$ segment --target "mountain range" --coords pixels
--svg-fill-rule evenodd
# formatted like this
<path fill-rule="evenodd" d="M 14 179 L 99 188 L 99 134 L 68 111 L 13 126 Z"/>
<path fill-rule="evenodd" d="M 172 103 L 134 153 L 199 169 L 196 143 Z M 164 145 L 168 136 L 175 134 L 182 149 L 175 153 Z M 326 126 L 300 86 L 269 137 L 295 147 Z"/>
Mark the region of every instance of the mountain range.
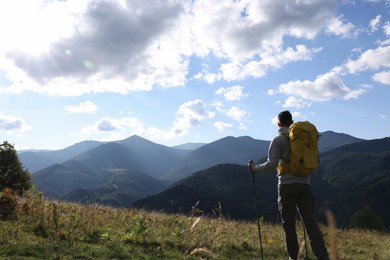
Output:
<path fill-rule="evenodd" d="M 160 149 L 173 150 L 180 151 L 184 156 L 191 152 L 202 148 L 207 154 L 209 150 L 218 156 L 223 151 L 219 150 L 219 144 L 226 146 L 227 150 L 231 150 L 236 144 L 233 140 L 244 140 L 249 143 L 253 141 L 260 143 L 261 144 L 253 143 L 249 145 L 255 148 L 254 154 L 249 157 L 252 158 L 257 158 L 263 156 L 268 147 L 269 141 L 264 141 L 253 139 L 250 137 L 240 137 L 236 138 L 232 137 L 226 137 L 208 144 L 200 143 L 189 143 L 172 147 L 167 147 L 150 142 L 147 140 L 137 136 L 133 136 L 126 139 L 112 143 L 123 144 L 133 150 L 139 150 L 139 153 L 144 152 L 143 145 L 146 144 L 146 147 L 160 154 Z M 28 150 L 23 150 L 18 152 L 20 160 L 27 169 L 33 174 L 38 171 L 46 168 L 54 164 L 61 164 L 83 153 L 91 151 L 91 150 L 107 143 L 108 142 L 88 141 L 84 141 L 60 150 L 36 150 L 32 151 Z M 336 133 L 332 131 L 322 132 L 319 144 L 319 148 L 321 152 L 324 152 L 343 145 L 364 140 L 340 133 Z M 238 159 L 232 158 L 237 161 L 244 160 L 244 161 L 248 158 L 240 158 Z M 200 149 L 197 153 L 203 153 Z M 185 165 L 184 160 L 182 165 Z M 245 150 L 247 147 L 243 147 Z"/>
<path fill-rule="evenodd" d="M 30 170 L 37 188 L 43 191 L 45 196 L 58 199 L 88 203 L 97 203 L 125 207 L 129 206 L 174 212 L 188 212 L 195 209 L 210 214 L 217 211 L 233 218 L 253 218 L 253 190 L 251 195 L 251 180 L 246 169 L 248 159 L 260 160 L 266 157 L 270 141 L 257 140 L 247 136 L 239 137 L 228 136 L 207 144 L 185 144 L 180 146 L 168 147 L 151 142 L 138 136 L 132 136 L 126 139 L 114 142 L 85 141 L 58 151 L 19 151 L 19 157 L 24 166 Z M 388 139 L 364 140 L 344 134 L 329 131 L 321 133 L 319 144 L 321 155 L 321 166 L 312 180 L 316 201 L 321 208 L 333 208 L 341 224 L 345 224 L 350 216 L 362 203 L 370 205 L 376 212 L 382 203 L 373 203 L 379 200 L 383 202 L 385 197 L 374 192 L 378 187 L 382 187 L 387 181 L 389 148 Z M 260 198 L 258 202 L 266 219 L 271 221 L 277 219 L 276 201 L 276 177 L 272 174 L 258 176 L 256 181 Z"/>
<path fill-rule="evenodd" d="M 317 212 L 317 217 L 321 222 L 326 223 L 326 211 L 329 210 L 334 214 L 339 226 L 347 226 L 352 215 L 367 206 L 383 221 L 383 224 L 387 229 L 390 225 L 390 207 L 386 201 L 390 196 L 388 186 L 390 182 L 390 138 L 363 141 L 343 146 L 321 154 L 321 163 L 317 172 L 311 177 L 311 181 Z M 236 219 L 253 219 L 255 211 L 253 197 L 252 179 L 245 166 L 232 164 L 222 164 L 198 172 L 176 183 L 161 193 L 144 198 L 133 203 L 132 207 L 171 213 L 193 214 L 198 211 L 203 214 L 214 215 L 218 212 L 222 215 Z M 274 172 L 269 174 L 260 174 L 255 176 L 255 188 L 258 200 L 259 214 L 264 217 L 267 221 L 278 222 L 279 218 L 277 207 L 277 179 Z"/>

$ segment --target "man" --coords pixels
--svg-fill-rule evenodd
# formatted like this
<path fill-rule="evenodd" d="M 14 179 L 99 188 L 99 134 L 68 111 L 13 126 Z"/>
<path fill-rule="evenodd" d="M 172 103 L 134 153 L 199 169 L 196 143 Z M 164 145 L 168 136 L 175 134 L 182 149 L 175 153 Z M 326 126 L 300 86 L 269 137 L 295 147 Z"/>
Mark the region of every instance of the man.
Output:
<path fill-rule="evenodd" d="M 290 143 L 289 138 L 285 135 L 289 132 L 289 127 L 293 122 L 291 113 L 288 111 L 282 111 L 278 116 L 279 135 L 272 140 L 268 151 L 268 160 L 262 164 L 258 164 L 248 163 L 248 169 L 254 173 L 258 173 L 273 170 L 278 168 L 278 204 L 281 215 L 283 228 L 285 235 L 287 250 L 290 259 L 297 259 L 299 251 L 298 241 L 296 231 L 296 209 L 298 209 L 301 215 L 310 240 L 311 246 L 314 253 L 318 259 L 329 259 L 324 240 L 318 225 L 314 216 L 314 203 L 311 189 L 309 176 L 301 177 L 296 176 L 290 173 L 280 173 L 279 163 L 289 161 Z"/>

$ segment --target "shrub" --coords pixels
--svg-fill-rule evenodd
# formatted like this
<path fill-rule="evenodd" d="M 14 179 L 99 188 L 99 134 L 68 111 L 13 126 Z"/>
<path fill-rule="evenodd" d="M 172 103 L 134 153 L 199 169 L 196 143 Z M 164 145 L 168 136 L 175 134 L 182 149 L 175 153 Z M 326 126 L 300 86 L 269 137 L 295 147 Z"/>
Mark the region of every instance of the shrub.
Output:
<path fill-rule="evenodd" d="M 15 195 L 11 189 L 4 189 L 0 194 L 0 219 L 3 220 L 8 220 L 12 219 L 16 217 L 17 199 L 16 195 Z"/>
<path fill-rule="evenodd" d="M 351 228 L 358 228 L 363 229 L 376 230 L 380 231 L 384 228 L 383 223 L 379 216 L 376 215 L 370 207 L 364 206 L 359 210 L 354 213 L 351 217 L 349 224 L 350 229 Z"/>

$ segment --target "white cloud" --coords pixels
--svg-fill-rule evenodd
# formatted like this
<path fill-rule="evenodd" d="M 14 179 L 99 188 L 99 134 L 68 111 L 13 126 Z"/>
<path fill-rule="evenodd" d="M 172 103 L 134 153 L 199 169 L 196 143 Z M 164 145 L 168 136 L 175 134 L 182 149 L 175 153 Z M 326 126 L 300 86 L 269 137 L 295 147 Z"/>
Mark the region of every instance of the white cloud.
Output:
<path fill-rule="evenodd" d="M 347 37 L 351 37 L 351 35 L 355 32 L 353 32 L 355 27 L 354 26 L 352 23 L 345 23 L 340 19 L 343 17 L 337 17 L 339 18 L 333 17 L 329 22 L 327 30 L 330 33 L 347 38 Z"/>
<path fill-rule="evenodd" d="M 118 120 L 110 118 L 111 117 L 105 117 L 96 122 L 93 126 L 83 128 L 82 132 L 96 133 L 103 132 L 109 132 L 117 130 L 120 128 L 120 124 L 119 124 Z"/>
<path fill-rule="evenodd" d="M 120 125 L 115 121 L 108 118 L 107 118 L 100 121 L 96 124 L 96 128 L 98 132 L 109 132 L 117 130 L 120 128 Z"/>
<path fill-rule="evenodd" d="M 113 138 L 128 136 L 134 134 L 142 136 L 146 136 L 151 139 L 171 139 L 177 137 L 188 135 L 188 130 L 193 127 L 200 126 L 203 121 L 214 117 L 215 113 L 207 110 L 204 102 L 200 100 L 193 100 L 182 104 L 177 111 L 173 126 L 168 130 L 163 130 L 154 126 L 145 127 L 142 121 L 137 118 L 132 117 L 112 118 L 107 116 L 100 119 L 91 126 L 84 127 L 81 131 L 82 134 L 108 134 L 104 140 L 113 140 Z"/>
<path fill-rule="evenodd" d="M 304 60 L 311 60 L 314 55 L 322 50 L 322 48 L 315 48 L 309 49 L 305 46 L 301 44 L 296 46 L 295 47 L 295 51 L 293 48 L 289 47 L 282 52 L 276 56 L 280 61 L 279 63 L 283 65 L 288 63 L 288 62 Z"/>
<path fill-rule="evenodd" d="M 220 71 L 221 69 L 221 73 L 217 74 L 220 77 L 224 79 L 229 81 L 239 79 L 244 79 L 246 76 L 241 63 L 231 62 L 229 63 L 221 64 Z"/>
<path fill-rule="evenodd" d="M 27 4 L 20 0 L 15 0 L 12 5 L 8 3 L 0 5 L 0 28 L 3 34 L 0 50 L 0 67 L 5 73 L 10 82 L 2 91 L 18 93 L 26 90 L 54 95 L 71 96 L 78 96 L 89 93 L 99 93 L 110 92 L 126 94 L 132 91 L 150 90 L 157 86 L 168 87 L 185 85 L 187 80 L 190 58 L 213 56 L 224 62 L 217 73 L 204 72 L 195 77 L 203 77 L 211 83 L 221 79 L 230 80 L 264 76 L 268 68 L 278 68 L 289 62 L 308 59 L 315 51 L 296 46 L 295 50 L 289 48 L 282 50 L 284 36 L 312 39 L 326 26 L 327 20 L 333 16 L 336 9 L 336 3 L 332 1 L 272 1 L 262 2 L 246 0 L 240 1 L 161 1 L 157 0 L 143 1 L 99 0 L 31 1 Z"/>
<path fill-rule="evenodd" d="M 387 37 L 389 37 L 390 35 L 390 22 L 386 22 L 383 26 L 383 30 Z"/>
<path fill-rule="evenodd" d="M 193 78 L 196 79 L 202 80 L 202 79 L 206 81 L 208 84 L 212 84 L 217 81 L 221 79 L 222 77 L 222 75 L 220 73 L 218 74 L 207 71 L 211 68 L 206 64 L 202 64 L 202 71 L 197 73 Z"/>
<path fill-rule="evenodd" d="M 385 46 L 383 47 L 379 47 L 376 49 L 372 49 L 368 50 L 361 54 L 361 56 L 356 60 L 349 60 L 343 65 L 349 73 L 353 74 L 368 70 L 375 70 L 379 69 L 383 67 L 390 68 L 390 46 Z"/>
<path fill-rule="evenodd" d="M 214 125 L 217 129 L 218 132 L 221 133 L 226 131 L 227 129 L 232 127 L 232 124 L 221 121 L 218 121 L 214 123 Z"/>
<path fill-rule="evenodd" d="M 384 71 L 377 73 L 373 75 L 372 79 L 383 84 L 390 85 L 390 71 Z"/>
<path fill-rule="evenodd" d="M 264 67 L 279 68 L 291 62 L 299 61 L 304 60 L 311 60 L 316 53 L 320 52 L 323 48 L 315 48 L 309 49 L 303 45 L 298 45 L 294 47 L 296 48 L 289 47 L 285 49 L 273 50 L 269 52 L 265 52 L 261 54 L 261 62 Z"/>
<path fill-rule="evenodd" d="M 137 118 L 131 117 L 125 117 L 120 119 L 120 124 L 125 127 L 133 129 L 136 129 L 143 128 L 143 124 L 142 121 Z"/>
<path fill-rule="evenodd" d="M 279 92 L 284 94 L 293 96 L 298 97 L 305 100 L 314 101 L 327 101 L 337 97 L 341 97 L 345 99 L 356 98 L 366 92 L 363 88 L 355 90 L 349 88 L 345 85 L 340 77 L 334 72 L 330 72 L 319 76 L 313 81 L 306 80 L 304 81 L 297 80 L 286 83 L 279 86 Z"/>
<path fill-rule="evenodd" d="M 241 130 L 246 130 L 249 128 L 241 122 L 238 129 Z"/>
<path fill-rule="evenodd" d="M 227 115 L 235 120 L 240 122 L 241 121 L 246 117 L 248 113 L 246 111 L 242 110 L 239 108 L 235 106 L 232 107 L 226 111 L 226 115 Z"/>
<path fill-rule="evenodd" d="M 33 128 L 27 124 L 25 122 L 22 118 L 11 115 L 5 115 L 0 112 L 0 131 L 2 131 L 8 133 L 18 132 L 19 133 L 23 133 L 31 130 Z"/>
<path fill-rule="evenodd" d="M 59 88 L 71 89 L 79 95 L 91 92 L 105 92 L 109 91 L 124 93 L 139 89 L 148 90 L 154 85 L 183 85 L 187 62 L 179 58 L 183 54 L 175 50 L 178 45 L 166 42 L 170 35 L 165 33 L 173 27 L 176 19 L 183 10 L 181 5 L 171 2 L 164 2 L 156 0 L 146 2 L 142 1 L 129 2 L 87 0 L 83 6 L 74 0 L 61 1 L 62 10 L 74 21 L 65 28 L 67 33 L 51 41 L 45 52 L 34 55 L 26 46 L 3 48 L 0 52 L 4 54 L 0 67 L 9 72 L 19 70 L 23 72 L 23 81 L 34 80 L 35 84 L 30 86 L 36 91 L 51 92 L 52 94 L 61 95 Z M 49 15 L 59 4 L 54 1 L 37 6 L 36 15 L 42 20 L 42 24 L 56 24 L 56 17 Z M 39 39 L 34 32 L 40 30 L 49 35 L 48 31 L 38 26 L 33 28 L 30 34 Z M 120 90 L 113 84 L 106 84 L 112 79 L 120 83 Z M 11 82 L 19 82 L 21 78 L 11 77 Z M 22 27 L 18 34 L 24 35 L 26 31 Z M 70 11 L 67 6 L 78 6 Z M 96 87 L 97 82 L 103 83 Z M 72 86 L 81 85 L 82 88 Z"/>
<path fill-rule="evenodd" d="M 380 25 L 381 17 L 382 19 L 381 15 L 377 15 L 375 18 L 370 21 L 369 25 L 369 29 L 372 33 L 373 32 L 377 31 Z"/>
<path fill-rule="evenodd" d="M 126 131 L 130 129 L 136 130 L 140 128 L 143 128 L 143 124 L 139 119 L 130 117 L 116 118 L 112 118 L 107 116 L 100 119 L 91 126 L 84 127 L 81 131 L 81 133 L 85 134 L 104 133 L 119 132 Z"/>
<path fill-rule="evenodd" d="M 297 111 L 293 111 L 295 112 L 291 112 L 293 119 L 293 120 L 297 121 L 297 119 L 302 120 L 307 120 L 307 116 Z"/>
<path fill-rule="evenodd" d="M 311 105 L 311 103 L 302 99 L 303 98 L 298 98 L 294 96 L 291 96 L 286 99 L 284 104 L 282 106 L 286 108 L 302 108 L 307 107 Z"/>
<path fill-rule="evenodd" d="M 174 125 L 170 131 L 175 136 L 182 136 L 187 134 L 189 128 L 200 125 L 204 120 L 211 118 L 215 116 L 214 112 L 207 111 L 205 103 L 201 100 L 197 100 L 189 101 L 181 105 L 176 113 L 176 117 Z"/>
<path fill-rule="evenodd" d="M 228 109 L 224 109 L 224 104 L 221 102 L 217 102 L 212 104 L 216 109 L 219 112 L 226 115 L 236 121 L 240 122 L 238 129 L 243 130 L 247 129 L 247 128 L 242 121 L 246 121 L 247 118 L 249 114 L 245 111 L 236 106 L 234 106 Z M 220 132 L 228 127 L 230 127 L 229 128 L 233 126 L 232 124 L 220 121 L 214 124 L 218 130 Z M 224 127 L 225 123 L 227 125 Z"/>
<path fill-rule="evenodd" d="M 191 10 L 194 15 L 194 28 L 195 34 L 200 45 L 206 46 L 205 49 L 209 49 L 218 56 L 223 57 L 228 57 L 233 61 L 241 60 L 243 58 L 250 58 L 262 51 L 269 49 L 279 48 L 283 42 L 283 36 L 287 35 L 299 38 L 312 38 L 325 26 L 326 22 L 333 14 L 335 10 L 335 3 L 331 2 L 317 1 L 306 2 L 300 1 L 270 1 L 264 2 L 245 0 L 243 1 L 228 1 L 216 4 L 214 1 L 195 1 Z M 241 14 L 245 11 L 245 15 Z"/>
<path fill-rule="evenodd" d="M 296 48 L 288 47 L 285 49 L 278 48 L 268 49 L 261 52 L 258 59 L 247 59 L 238 61 L 236 60 L 227 63 L 221 64 L 220 71 L 219 73 L 211 73 L 204 70 L 202 75 L 198 75 L 198 78 L 204 78 L 208 83 L 212 83 L 219 79 L 223 79 L 228 81 L 237 80 L 243 80 L 250 77 L 256 78 L 260 78 L 266 75 L 267 71 L 270 69 L 278 69 L 291 62 L 311 60 L 316 53 L 320 52 L 323 48 L 315 48 L 309 49 L 303 45 L 298 45 L 294 47 Z"/>
<path fill-rule="evenodd" d="M 220 88 L 214 93 L 218 95 L 223 95 L 225 99 L 231 101 L 236 100 L 240 100 L 243 98 L 248 96 L 248 94 L 243 92 L 244 87 L 238 85 L 234 86 L 226 88 Z"/>
<path fill-rule="evenodd" d="M 88 113 L 88 114 L 96 112 L 97 108 L 97 106 L 91 101 L 86 101 L 76 105 L 70 105 L 65 107 L 65 110 L 69 113 Z"/>
<path fill-rule="evenodd" d="M 0 50 L 6 51 L 13 50 L 23 50 L 34 56 L 40 55 L 47 51 L 54 42 L 61 38 L 67 37 L 71 36 L 73 28 L 77 23 L 77 18 L 74 12 L 79 12 L 85 8 L 86 1 L 67 1 L 67 3 L 58 1 L 30 1 L 26 2 L 22 0 L 15 0 L 10 3 L 0 3 L 0 29 L 6 37 L 2 37 L 2 43 Z"/>
<path fill-rule="evenodd" d="M 223 111 L 224 104 L 220 101 L 218 101 L 213 103 L 210 105 L 216 108 L 215 109 L 219 112 L 223 112 L 224 110 Z"/>
<path fill-rule="evenodd" d="M 361 96 L 367 93 L 367 89 L 371 87 L 364 86 L 358 89 L 348 91 L 342 98 L 345 100 L 356 99 L 357 99 Z"/>
<path fill-rule="evenodd" d="M 271 96 L 275 95 L 279 93 L 277 90 L 272 89 L 268 89 L 267 92 L 267 94 Z"/>

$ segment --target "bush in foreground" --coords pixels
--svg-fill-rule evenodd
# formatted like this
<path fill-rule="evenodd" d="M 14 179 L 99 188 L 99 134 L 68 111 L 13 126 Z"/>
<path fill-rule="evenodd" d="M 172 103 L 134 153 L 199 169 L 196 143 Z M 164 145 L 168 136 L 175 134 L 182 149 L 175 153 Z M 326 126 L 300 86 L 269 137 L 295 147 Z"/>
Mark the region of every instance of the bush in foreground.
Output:
<path fill-rule="evenodd" d="M 16 195 L 14 194 L 12 190 L 7 188 L 0 192 L 0 220 L 8 220 L 12 219 L 16 217 L 17 199 Z"/>

